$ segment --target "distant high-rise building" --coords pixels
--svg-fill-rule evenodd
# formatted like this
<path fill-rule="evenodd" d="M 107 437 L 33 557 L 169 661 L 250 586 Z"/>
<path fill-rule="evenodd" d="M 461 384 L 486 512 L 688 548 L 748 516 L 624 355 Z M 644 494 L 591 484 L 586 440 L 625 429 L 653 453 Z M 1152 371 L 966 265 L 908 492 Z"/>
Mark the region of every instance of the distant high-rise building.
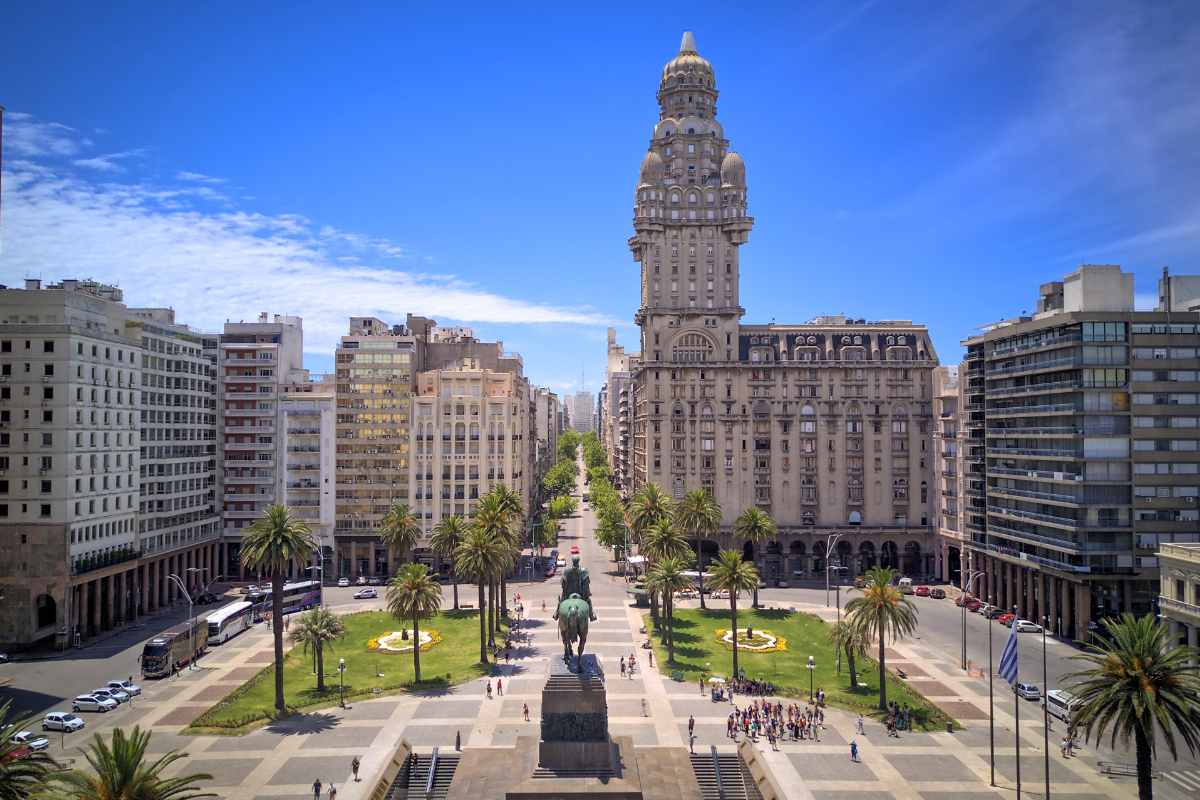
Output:
<path fill-rule="evenodd" d="M 571 407 L 571 418 L 570 422 L 572 429 L 580 433 L 587 433 L 594 430 L 594 399 L 592 393 L 584 390 L 579 390 L 572 396 Z"/>

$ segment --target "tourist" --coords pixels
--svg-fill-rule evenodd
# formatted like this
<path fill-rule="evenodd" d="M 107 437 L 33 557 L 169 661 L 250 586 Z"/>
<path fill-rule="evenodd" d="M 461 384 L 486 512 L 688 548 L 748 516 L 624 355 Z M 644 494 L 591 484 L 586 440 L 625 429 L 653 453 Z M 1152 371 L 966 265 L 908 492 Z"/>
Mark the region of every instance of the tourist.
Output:
<path fill-rule="evenodd" d="M 641 701 L 641 705 L 643 717 L 648 717 L 648 709 L 646 699 L 642 697 Z"/>
<path fill-rule="evenodd" d="M 647 655 L 649 664 L 652 668 L 654 665 L 654 655 L 653 650 L 649 650 Z"/>
<path fill-rule="evenodd" d="M 852 762 L 859 762 L 858 747 L 856 742 L 853 738 L 850 744 L 850 758 Z"/>
<path fill-rule="evenodd" d="M 621 656 L 619 666 L 620 674 L 623 679 L 626 675 L 626 665 L 624 656 Z"/>
<path fill-rule="evenodd" d="M 359 771 L 361 763 L 359 757 L 355 756 L 352 760 L 352 770 L 353 778 L 355 782 L 359 782 Z"/>
<path fill-rule="evenodd" d="M 694 715 L 689 715 L 688 727 L 688 731 L 689 735 L 694 732 L 695 722 Z"/>
<path fill-rule="evenodd" d="M 328 796 L 329 800 L 336 800 L 336 796 L 337 792 L 335 785 L 331 782 L 329 785 Z"/>
<path fill-rule="evenodd" d="M 1065 759 L 1069 757 L 1069 742 L 1068 737 L 1064 735 L 1061 740 L 1060 745 L 1061 756 Z"/>
<path fill-rule="evenodd" d="M 314 800 L 320 800 L 323 785 L 321 781 L 318 777 L 312 785 Z"/>
<path fill-rule="evenodd" d="M 523 715 L 526 722 L 530 721 L 530 715 L 529 708 L 527 703 L 523 703 Z"/>
<path fill-rule="evenodd" d="M 503 696 L 503 687 L 502 678 L 497 678 L 497 695 Z"/>
<path fill-rule="evenodd" d="M 489 678 L 486 685 L 486 695 L 488 699 L 492 699 L 493 695 L 493 690 L 491 682 Z"/>
<path fill-rule="evenodd" d="M 704 680 L 703 676 L 698 678 L 698 686 L 700 695 L 703 696 L 704 692 Z"/>
<path fill-rule="evenodd" d="M 865 735 L 864 722 L 864 716 L 860 713 L 857 718 L 856 725 L 856 730 L 859 735 Z"/>
<path fill-rule="evenodd" d="M 694 734 L 689 734 L 689 750 L 691 754 L 694 754 L 694 745 L 696 738 Z"/>

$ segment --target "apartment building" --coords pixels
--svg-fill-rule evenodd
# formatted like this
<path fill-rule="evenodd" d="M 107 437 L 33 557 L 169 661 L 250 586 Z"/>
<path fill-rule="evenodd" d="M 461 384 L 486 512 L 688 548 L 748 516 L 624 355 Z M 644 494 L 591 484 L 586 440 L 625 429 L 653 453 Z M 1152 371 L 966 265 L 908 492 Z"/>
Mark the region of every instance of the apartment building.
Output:
<path fill-rule="evenodd" d="M 1200 543 L 1174 543 L 1161 545 L 1157 555 L 1160 569 L 1160 590 L 1158 602 L 1161 615 L 1170 627 L 1173 641 L 1193 647 L 1200 647 Z"/>
<path fill-rule="evenodd" d="M 637 362 L 637 354 L 627 354 L 622 346 L 617 343 L 615 330 L 609 327 L 608 332 L 606 375 L 605 383 L 601 391 L 598 411 L 600 439 L 606 451 L 613 476 L 614 485 L 619 491 L 629 486 L 630 392 L 632 385 L 632 368 Z"/>
<path fill-rule="evenodd" d="M 282 502 L 286 460 L 284 427 L 280 400 L 289 378 L 302 370 L 303 332 L 301 318 L 263 312 L 254 322 L 227 322 L 219 341 L 217 368 L 219 379 L 219 451 L 222 462 L 222 500 L 223 534 L 220 546 L 220 565 L 227 578 L 246 579 L 246 573 L 240 562 L 240 543 L 243 530 L 260 518 L 268 506 Z"/>
<path fill-rule="evenodd" d="M 717 90 L 712 65 L 698 53 L 692 33 L 685 34 L 678 54 L 665 65 L 658 88 L 659 118 L 641 168 L 633 206 L 634 235 L 627 242 L 640 268 L 640 358 L 633 369 L 630 489 L 654 481 L 676 497 L 693 488 L 710 490 L 724 511 L 722 542 L 704 542 L 706 553 L 731 543 L 757 562 L 769 582 L 824 575 L 827 547 L 839 533 L 837 561 L 855 572 L 882 562 L 917 577 L 934 573 L 937 544 L 933 514 L 933 373 L 938 360 L 925 326 L 902 320 L 873 322 L 830 314 L 802 324 L 742 324 L 739 252 L 756 221 L 748 214 L 746 164 L 731 148 L 716 114 Z M 752 504 L 770 513 L 780 527 L 780 539 L 760 547 L 730 540 L 734 518 Z"/>
<path fill-rule="evenodd" d="M 1127 611 L 1141 614 L 1153 610 L 1160 594 L 1159 549 L 1166 544 L 1200 541 L 1200 377 L 1200 312 L 1179 310 L 1197 302 L 1186 290 L 1195 283 L 1164 275 L 1159 294 L 1171 300 L 1154 311 L 1134 311 L 1133 275 L 1111 265 L 1085 265 L 1063 279 L 1040 286 L 1036 313 L 999 322 L 964 341 L 964 462 L 968 481 L 963 520 L 967 568 L 984 572 L 978 594 L 1033 619 L 1049 618 L 1053 633 L 1083 640 L 1095 618 Z"/>
<path fill-rule="evenodd" d="M 534 398 L 533 413 L 533 431 L 535 438 L 535 452 L 534 461 L 536 474 L 533 483 L 534 489 L 539 486 L 543 476 L 555 462 L 557 449 L 558 437 L 561 430 L 561 415 L 560 402 L 557 394 L 544 387 L 539 387 L 532 390 Z"/>
<path fill-rule="evenodd" d="M 958 584 L 960 579 L 963 534 L 960 515 L 964 476 L 959 460 L 960 434 L 960 388 L 957 365 L 937 367 L 933 374 L 934 432 L 934 478 L 937 488 L 937 532 L 939 538 L 935 574 L 940 581 Z"/>
<path fill-rule="evenodd" d="M 197 589 L 222 577 L 216 556 L 221 533 L 221 517 L 216 498 L 217 450 L 217 400 L 215 368 L 204 345 L 207 336 L 175 321 L 174 310 L 159 308 L 131 308 L 126 325 L 129 336 L 140 341 L 140 424 L 138 535 L 143 560 L 149 567 L 145 580 L 160 587 L 168 574 L 188 575 L 187 585 Z"/>
<path fill-rule="evenodd" d="M 280 399 L 284 458 L 282 500 L 296 518 L 308 526 L 321 551 L 320 568 L 331 576 L 336 568 L 334 561 L 334 532 L 336 521 L 336 386 L 332 375 L 310 376 L 306 369 L 289 377 Z"/>

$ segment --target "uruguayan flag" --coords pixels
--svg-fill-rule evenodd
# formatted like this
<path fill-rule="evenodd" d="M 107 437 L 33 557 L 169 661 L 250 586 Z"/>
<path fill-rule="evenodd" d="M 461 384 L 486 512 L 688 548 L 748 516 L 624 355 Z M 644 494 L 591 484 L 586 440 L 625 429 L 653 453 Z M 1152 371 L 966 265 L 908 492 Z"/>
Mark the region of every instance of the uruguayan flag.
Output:
<path fill-rule="evenodd" d="M 998 670 L 998 674 L 1011 685 L 1015 685 L 1018 679 L 1018 637 L 1016 624 L 1014 621 L 1012 629 L 1001 656 Z"/>

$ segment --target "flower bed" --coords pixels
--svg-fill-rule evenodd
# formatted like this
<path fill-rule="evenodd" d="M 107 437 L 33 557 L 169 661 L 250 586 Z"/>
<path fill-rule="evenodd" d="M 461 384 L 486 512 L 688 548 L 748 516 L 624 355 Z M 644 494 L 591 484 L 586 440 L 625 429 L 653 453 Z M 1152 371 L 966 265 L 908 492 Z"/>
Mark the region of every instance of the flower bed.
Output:
<path fill-rule="evenodd" d="M 769 631 L 757 628 L 753 629 L 753 636 L 748 636 L 748 628 L 739 628 L 737 632 L 737 643 L 739 651 L 747 651 L 755 653 L 768 653 L 786 651 L 787 647 L 786 639 Z M 715 629 L 716 639 L 732 650 L 733 642 L 733 635 L 729 629 Z"/>
<path fill-rule="evenodd" d="M 383 654 L 397 654 L 413 651 L 412 629 L 405 629 L 400 631 L 389 632 L 369 640 L 367 646 L 369 650 Z M 421 652 L 426 652 L 435 645 L 442 641 L 441 635 L 435 630 L 421 630 L 420 635 L 420 646 Z"/>

